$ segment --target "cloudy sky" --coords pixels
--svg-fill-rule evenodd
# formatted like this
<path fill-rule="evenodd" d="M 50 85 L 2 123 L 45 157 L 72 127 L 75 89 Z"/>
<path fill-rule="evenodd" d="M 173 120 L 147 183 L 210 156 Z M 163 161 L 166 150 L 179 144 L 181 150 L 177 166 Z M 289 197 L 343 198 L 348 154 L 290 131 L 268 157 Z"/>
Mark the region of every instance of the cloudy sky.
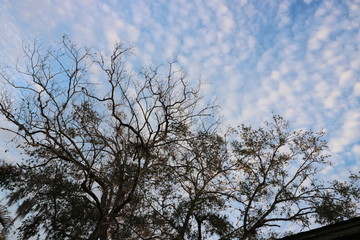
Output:
<path fill-rule="evenodd" d="M 222 0 L 135 0 L 129 1 L 117 0 L 0 0 L 0 65 L 12 63 L 21 52 L 21 45 L 37 37 L 48 43 L 58 42 L 65 33 L 80 46 L 95 46 L 109 51 L 117 40 L 136 47 L 135 56 L 139 64 L 145 65 L 166 63 L 176 55 L 190 77 L 194 81 L 201 79 L 207 82 L 203 93 L 210 98 L 218 98 L 220 103 L 225 122 L 234 125 L 248 123 L 256 125 L 270 117 L 272 111 L 283 116 L 290 121 L 293 127 L 311 129 L 317 131 L 325 128 L 336 168 L 331 171 L 333 177 L 346 174 L 349 170 L 356 171 L 360 170 L 360 51 L 360 0 L 234 0 L 230 1 Z"/>

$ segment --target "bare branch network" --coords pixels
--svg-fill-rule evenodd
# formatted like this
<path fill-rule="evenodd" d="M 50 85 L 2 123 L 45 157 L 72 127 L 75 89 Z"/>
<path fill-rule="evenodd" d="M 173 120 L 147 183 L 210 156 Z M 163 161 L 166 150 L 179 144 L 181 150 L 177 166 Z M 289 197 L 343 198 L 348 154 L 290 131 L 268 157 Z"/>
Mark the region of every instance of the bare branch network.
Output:
<path fill-rule="evenodd" d="M 327 144 L 323 139 L 324 132 L 292 131 L 284 119 L 275 115 L 271 121 L 258 128 L 243 125 L 229 130 L 225 134 L 217 130 L 220 122 L 215 116 L 217 105 L 205 104 L 200 93 L 200 86 L 193 87 L 175 60 L 166 66 L 144 69 L 138 74 L 133 74 L 126 64 L 126 58 L 131 50 L 118 43 L 109 57 L 93 49 L 79 48 L 65 36 L 57 48 L 45 48 L 36 40 L 33 45 L 24 47 L 24 56 L 14 68 L 3 68 L 0 73 L 3 89 L 0 95 L 0 113 L 7 121 L 7 125 L 1 124 L 0 129 L 16 136 L 13 140 L 24 155 L 21 164 L 15 165 L 3 162 L 0 168 L 0 187 L 7 192 L 8 205 L 18 204 L 16 219 L 21 222 L 17 231 L 20 239 L 28 239 L 43 233 L 45 239 L 199 239 L 268 239 L 287 234 L 278 228 L 284 222 L 295 222 L 301 227 L 307 227 L 314 220 L 323 224 L 355 216 L 358 212 L 358 177 L 353 174 L 348 182 L 322 182 L 317 179 L 319 171 L 328 165 Z M 0 211 L 0 223 L 8 230 L 10 220 Z"/>

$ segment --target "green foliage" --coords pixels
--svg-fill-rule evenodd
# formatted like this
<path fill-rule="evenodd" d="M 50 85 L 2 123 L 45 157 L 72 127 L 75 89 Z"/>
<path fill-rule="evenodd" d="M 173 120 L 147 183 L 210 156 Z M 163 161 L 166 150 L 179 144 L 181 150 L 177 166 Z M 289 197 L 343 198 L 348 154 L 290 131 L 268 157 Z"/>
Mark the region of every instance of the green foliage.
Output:
<path fill-rule="evenodd" d="M 42 167 L 32 168 L 23 167 L 18 170 L 16 175 L 10 174 L 1 175 L 0 181 L 2 189 L 12 189 L 8 196 L 8 204 L 12 205 L 15 203 L 19 203 L 16 214 L 17 218 L 24 219 L 23 223 L 19 229 L 21 239 L 28 239 L 38 234 L 41 229 L 46 229 L 47 237 L 54 239 L 81 239 L 86 237 L 88 232 L 92 230 L 97 218 L 96 212 L 87 197 L 80 188 L 76 174 L 71 172 L 65 164 L 57 165 L 51 164 Z"/>
<path fill-rule="evenodd" d="M 12 224 L 12 220 L 10 216 L 9 217 L 9 212 L 7 210 L 4 206 L 0 205 L 0 223 L 2 227 L 1 235 L 4 236 L 9 230 Z"/>
<path fill-rule="evenodd" d="M 164 72 L 161 67 L 145 70 L 136 76 L 131 75 L 125 63 L 125 57 L 129 50 L 118 44 L 109 58 L 90 49 L 79 49 L 65 37 L 60 49 L 45 49 L 38 45 L 25 49 L 25 61 L 9 71 L 13 74 L 0 73 L 2 78 L 9 88 L 0 98 L 0 112 L 12 127 L 0 126 L 0 130 L 10 132 L 16 136 L 13 140 L 25 158 L 17 166 L 4 163 L 0 164 L 0 188 L 6 190 L 8 205 L 17 205 L 16 220 L 20 221 L 19 239 L 28 239 L 41 235 L 48 239 L 87 239 L 91 240 L 124 239 L 130 240 L 141 239 L 224 239 L 268 239 L 277 236 L 281 222 L 295 222 L 304 228 L 315 221 L 325 224 L 354 216 L 358 213 L 358 177 L 352 176 L 349 182 L 326 183 L 318 180 L 319 171 L 328 165 L 327 143 L 322 139 L 324 132 L 293 131 L 282 117 L 276 116 L 258 128 L 243 125 L 224 134 L 219 129 L 218 119 L 212 118 L 216 106 L 203 104 L 198 88 L 191 87 L 183 73 L 173 61 Z M 5 212 L 0 209 L 0 222 L 4 227 L 9 222 Z M 101 81 L 101 89 L 91 81 L 95 70 Z M 11 91 L 18 92 L 20 97 L 10 95 Z"/>
<path fill-rule="evenodd" d="M 332 183 L 332 191 L 328 191 L 324 193 L 319 200 L 314 202 L 314 206 L 316 209 L 317 214 L 316 217 L 316 222 L 324 225 L 327 224 L 331 224 L 342 221 L 348 218 L 348 216 L 353 216 L 353 214 L 357 212 L 359 207 L 358 203 L 360 202 L 360 190 L 359 175 L 351 174 L 348 182 L 340 182 L 336 180 Z"/>

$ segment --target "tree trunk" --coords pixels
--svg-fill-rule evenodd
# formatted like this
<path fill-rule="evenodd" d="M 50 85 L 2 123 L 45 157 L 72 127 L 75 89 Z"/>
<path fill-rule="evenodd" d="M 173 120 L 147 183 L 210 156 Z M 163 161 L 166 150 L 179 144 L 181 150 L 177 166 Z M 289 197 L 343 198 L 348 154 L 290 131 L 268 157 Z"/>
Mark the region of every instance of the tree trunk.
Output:
<path fill-rule="evenodd" d="M 255 229 L 251 229 L 249 230 L 244 232 L 244 233 L 240 239 L 238 240 L 246 240 L 253 236 L 255 233 Z"/>
<path fill-rule="evenodd" d="M 88 239 L 89 240 L 108 240 L 108 230 L 110 225 L 108 224 L 99 224 L 92 234 L 90 236 Z"/>
<path fill-rule="evenodd" d="M 198 240 L 202 240 L 202 231 L 201 226 L 202 228 L 202 222 L 200 221 L 196 222 L 198 223 Z"/>

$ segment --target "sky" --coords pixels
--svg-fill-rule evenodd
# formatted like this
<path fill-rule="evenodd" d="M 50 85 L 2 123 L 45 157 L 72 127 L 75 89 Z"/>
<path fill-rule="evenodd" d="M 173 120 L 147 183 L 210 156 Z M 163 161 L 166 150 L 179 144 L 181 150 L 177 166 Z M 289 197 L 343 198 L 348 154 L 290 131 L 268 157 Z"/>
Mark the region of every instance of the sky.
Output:
<path fill-rule="evenodd" d="M 118 41 L 130 46 L 134 46 L 134 63 L 137 67 L 164 64 L 176 57 L 188 74 L 190 81 L 204 80 L 203 95 L 208 99 L 218 99 L 224 123 L 234 126 L 244 123 L 257 126 L 265 120 L 269 120 L 273 112 L 284 117 L 294 129 L 310 129 L 314 131 L 325 130 L 331 153 L 334 166 L 326 169 L 322 172 L 324 180 L 333 179 L 345 179 L 349 171 L 356 172 L 360 170 L 360 11 L 360 0 L 169 0 L 75 0 L 0 0 L 0 66 L 12 65 L 21 54 L 23 44 L 30 43 L 36 38 L 47 44 L 52 44 L 58 41 L 66 34 L 80 46 L 92 46 L 109 52 Z M 13 159 L 17 156 L 6 150 L 8 137 L 0 132 L 0 158 Z"/>
<path fill-rule="evenodd" d="M 230 125 L 251 124 L 256 126 L 265 120 L 269 120 L 273 112 L 282 116 L 296 129 L 325 130 L 335 167 L 327 170 L 326 175 L 334 178 L 345 177 L 350 171 L 357 172 L 360 168 L 360 0 L 231 0 L 148 0 L 75 0 L 0 0 L 0 65 L 11 65 L 21 53 L 21 45 L 39 38 L 48 45 L 60 40 L 65 33 L 80 46 L 91 46 L 108 51 L 119 41 L 136 47 L 134 51 L 137 66 L 144 66 L 164 64 L 176 56 L 192 81 L 202 80 L 207 83 L 203 86 L 203 94 L 207 99 L 217 98 L 221 107 L 221 114 L 225 123 Z M 0 145 L 0 151 L 5 141 L 3 136 Z"/>

